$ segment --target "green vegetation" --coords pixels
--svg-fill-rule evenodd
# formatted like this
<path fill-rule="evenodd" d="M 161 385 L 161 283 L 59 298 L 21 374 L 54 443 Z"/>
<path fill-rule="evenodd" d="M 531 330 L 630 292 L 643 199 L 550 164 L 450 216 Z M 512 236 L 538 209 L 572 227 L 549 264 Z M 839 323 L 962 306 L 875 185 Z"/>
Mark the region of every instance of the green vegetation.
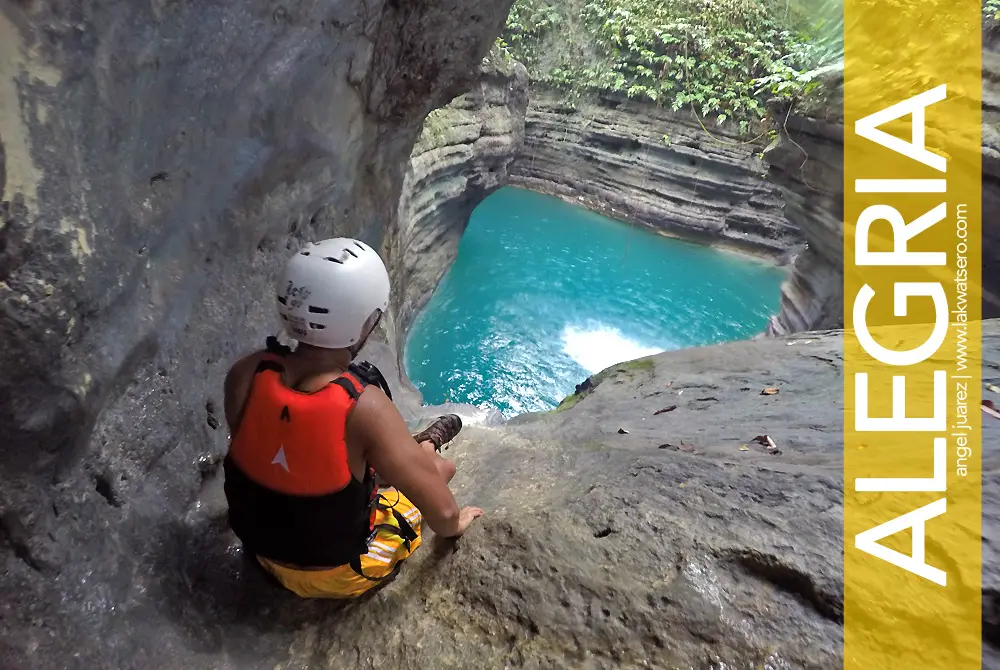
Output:
<path fill-rule="evenodd" d="M 653 356 L 641 358 L 616 364 L 590 377 L 587 387 L 564 398 L 552 412 L 564 411 L 571 408 L 595 389 L 601 383 L 609 379 L 614 379 L 624 375 L 630 378 L 640 371 L 653 375 L 655 370 L 655 363 Z"/>
<path fill-rule="evenodd" d="M 448 138 L 454 134 L 456 128 L 468 122 L 465 111 L 449 106 L 445 106 L 431 111 L 427 116 L 424 121 L 417 145 L 418 149 L 438 147 L 448 144 Z"/>
<path fill-rule="evenodd" d="M 483 60 L 483 64 L 487 66 L 491 65 L 495 67 L 499 70 L 507 72 L 513 64 L 514 59 L 502 37 L 498 37 L 495 41 L 489 53 Z"/>
<path fill-rule="evenodd" d="M 573 393 L 562 400 L 556 408 L 551 411 L 556 412 L 564 411 L 576 405 L 587 393 Z"/>
<path fill-rule="evenodd" d="M 820 69 L 840 59 L 840 3 L 818 0 L 807 10 L 801 3 L 811 0 L 543 0 L 516 0 L 501 38 L 513 56 L 525 64 L 533 81 L 564 90 L 572 97 L 587 92 L 620 94 L 669 106 L 675 110 L 689 107 L 701 117 L 711 117 L 718 124 L 735 119 L 746 133 L 766 115 L 765 105 L 768 98 L 795 97 L 808 93 L 817 84 L 815 78 Z"/>
<path fill-rule="evenodd" d="M 655 370 L 655 364 L 654 355 L 623 362 L 606 369 L 598 375 L 601 379 L 623 373 L 646 372 L 651 373 Z"/>

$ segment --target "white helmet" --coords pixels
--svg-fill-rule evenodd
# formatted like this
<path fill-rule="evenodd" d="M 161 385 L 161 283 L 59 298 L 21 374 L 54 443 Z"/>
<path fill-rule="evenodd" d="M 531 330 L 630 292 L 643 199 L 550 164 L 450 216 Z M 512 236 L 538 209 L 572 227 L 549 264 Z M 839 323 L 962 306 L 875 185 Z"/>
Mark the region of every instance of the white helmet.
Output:
<path fill-rule="evenodd" d="M 360 241 L 348 238 L 333 238 L 308 245 L 288 260 L 277 282 L 278 311 L 287 335 L 300 342 L 323 348 L 349 348 L 363 337 L 362 329 L 375 310 L 386 311 L 389 297 L 389 277 L 383 262 L 375 250 Z"/>

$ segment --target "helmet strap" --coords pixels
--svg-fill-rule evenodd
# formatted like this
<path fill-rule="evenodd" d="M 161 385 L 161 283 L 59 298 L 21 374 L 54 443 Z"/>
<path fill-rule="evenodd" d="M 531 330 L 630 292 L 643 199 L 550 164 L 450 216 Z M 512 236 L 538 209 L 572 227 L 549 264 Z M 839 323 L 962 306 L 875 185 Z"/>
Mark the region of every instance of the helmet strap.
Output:
<path fill-rule="evenodd" d="M 348 348 L 352 362 L 357 357 L 366 344 L 369 338 L 378 326 L 382 317 L 382 310 L 376 310 L 377 315 L 371 326 L 358 342 Z"/>

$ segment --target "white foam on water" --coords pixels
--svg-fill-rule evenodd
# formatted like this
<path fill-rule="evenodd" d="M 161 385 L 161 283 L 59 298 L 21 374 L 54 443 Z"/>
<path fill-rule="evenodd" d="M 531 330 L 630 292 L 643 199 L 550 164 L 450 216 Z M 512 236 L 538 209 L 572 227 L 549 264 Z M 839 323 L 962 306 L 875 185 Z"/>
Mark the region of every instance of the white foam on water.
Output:
<path fill-rule="evenodd" d="M 661 348 L 647 346 L 625 336 L 616 328 L 599 324 L 593 327 L 584 328 L 566 325 L 562 333 L 563 351 L 592 375 L 618 363 L 644 357 L 665 351 Z"/>

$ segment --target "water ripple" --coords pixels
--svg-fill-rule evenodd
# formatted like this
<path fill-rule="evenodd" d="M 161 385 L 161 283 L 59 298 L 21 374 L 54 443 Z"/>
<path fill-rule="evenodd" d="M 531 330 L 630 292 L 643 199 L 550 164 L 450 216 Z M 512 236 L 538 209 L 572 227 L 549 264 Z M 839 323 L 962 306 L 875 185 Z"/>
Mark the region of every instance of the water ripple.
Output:
<path fill-rule="evenodd" d="M 770 314 L 777 310 L 782 271 L 760 263 L 649 233 L 545 196 L 508 187 L 492 195 L 478 207 L 460 244 L 458 257 L 412 328 L 406 350 L 407 369 L 428 403 L 457 402 L 498 410 L 505 416 L 552 408 L 587 376 L 616 363 L 667 350 L 746 338 L 762 331 Z"/>

